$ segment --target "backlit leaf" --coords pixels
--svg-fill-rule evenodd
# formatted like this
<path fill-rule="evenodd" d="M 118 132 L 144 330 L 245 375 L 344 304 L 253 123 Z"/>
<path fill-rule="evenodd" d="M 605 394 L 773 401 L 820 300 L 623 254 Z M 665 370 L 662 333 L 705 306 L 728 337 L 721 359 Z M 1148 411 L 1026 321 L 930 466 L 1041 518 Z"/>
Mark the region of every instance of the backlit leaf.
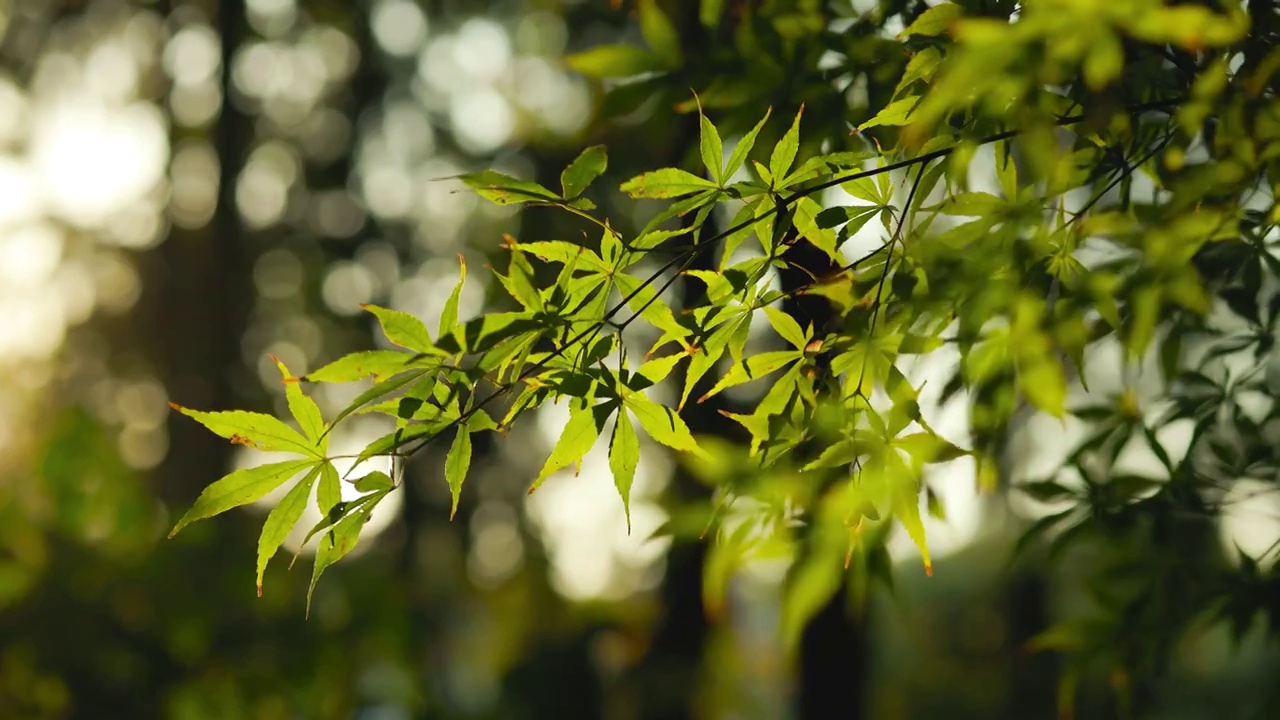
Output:
<path fill-rule="evenodd" d="M 584 399 L 573 399 L 570 405 L 570 418 L 544 466 L 530 488 L 530 493 L 536 490 L 548 476 L 568 466 L 579 464 L 582 458 L 596 442 L 600 431 L 589 401 Z"/>
<path fill-rule="evenodd" d="M 318 445 L 318 449 L 322 452 L 324 446 L 320 444 L 326 428 L 319 409 L 315 402 L 303 392 L 298 379 L 294 378 L 282 361 L 272 355 L 273 360 L 281 372 L 286 391 L 286 399 L 291 413 L 308 440 Z"/>
<path fill-rule="evenodd" d="M 486 199 L 500 205 L 517 204 L 531 202 L 559 201 L 560 197 L 546 188 L 534 182 L 520 180 L 492 170 L 484 170 L 479 172 L 462 175 L 459 179 Z"/>
<path fill-rule="evenodd" d="M 625 409 L 618 412 L 609 448 L 609 463 L 616 487 L 622 499 L 629 532 L 631 527 L 630 504 L 630 493 L 639 459 L 639 439 Z"/>
<path fill-rule="evenodd" d="M 315 467 L 287 493 L 268 515 L 261 532 L 258 544 L 256 586 L 258 597 L 262 596 L 264 572 L 270 560 L 301 517 L 310 498 L 310 493 L 316 479 L 320 474 L 322 467 L 332 467 L 327 463 Z"/>
<path fill-rule="evenodd" d="M 372 305 L 362 305 L 364 309 L 376 316 L 387 339 L 394 344 L 418 353 L 429 353 L 434 351 L 429 331 L 421 320 L 406 312 L 388 309 Z"/>
<path fill-rule="evenodd" d="M 325 462 L 321 467 L 316 496 L 318 508 L 322 515 L 328 515 L 333 508 L 341 501 L 341 482 L 338 472 L 331 462 Z"/>
<path fill-rule="evenodd" d="M 722 177 L 727 181 L 734 175 L 746 160 L 756 141 L 758 134 L 771 115 L 772 108 L 768 108 L 765 114 L 757 124 L 737 143 L 726 164 Z"/>
<path fill-rule="evenodd" d="M 790 128 L 775 147 L 770 159 L 769 170 L 770 175 L 776 180 L 781 180 L 792 167 L 799 147 L 799 134 L 800 122 L 805 107 L 801 105 Z"/>
<path fill-rule="evenodd" d="M 356 545 L 361 531 L 369 519 L 371 512 L 386 495 L 383 491 L 369 496 L 333 526 L 329 532 L 320 538 L 317 548 L 313 569 L 313 573 L 306 600 L 306 610 L 308 617 L 312 597 L 317 583 L 324 571 L 350 552 Z"/>
<path fill-rule="evenodd" d="M 459 323 L 459 308 L 460 296 L 466 280 L 466 263 L 463 257 L 459 255 L 460 269 L 459 281 L 446 302 L 439 324 L 439 334 L 443 336 L 452 333 Z"/>
<path fill-rule="evenodd" d="M 702 113 L 701 106 L 698 111 L 700 124 L 700 154 L 705 167 L 711 177 L 719 186 L 725 182 L 722 165 L 724 159 L 722 141 L 716 126 Z"/>
<path fill-rule="evenodd" d="M 719 393 L 725 389 L 763 377 L 782 368 L 790 363 L 801 359 L 802 355 L 796 351 L 787 350 L 761 353 L 732 364 L 729 369 L 710 391 L 698 399 L 700 403 Z"/>
<path fill-rule="evenodd" d="M 466 426 L 461 426 L 458 430 L 445 461 L 445 477 L 450 489 L 451 499 L 450 520 L 455 516 L 458 508 L 461 490 L 470 466 L 472 451 L 470 431 Z"/>
<path fill-rule="evenodd" d="M 568 265 L 576 263 L 581 269 L 601 272 L 607 272 L 611 267 L 592 250 L 586 247 L 563 241 L 541 241 L 519 244 L 520 249 L 543 260 Z"/>
<path fill-rule="evenodd" d="M 339 383 L 351 382 L 371 377 L 378 379 L 385 378 L 414 368 L 416 356 L 412 354 L 393 350 L 375 350 L 355 352 L 344 356 L 304 376 L 303 380 L 310 382 Z"/>
<path fill-rule="evenodd" d="M 772 307 L 765 307 L 764 310 L 770 324 L 778 335 L 798 349 L 803 350 L 809 341 L 805 332 L 791 315 Z"/>
<path fill-rule="evenodd" d="M 276 417 L 260 413 L 239 410 L 210 412 L 197 411 L 170 403 L 173 408 L 197 421 L 216 434 L 235 443 L 266 451 L 291 452 L 318 457 L 323 457 L 315 445 Z"/>
<path fill-rule="evenodd" d="M 393 489 L 394 483 L 392 479 L 386 473 L 379 471 L 373 471 L 362 477 L 354 482 L 355 489 L 361 493 L 366 493 Z"/>
<path fill-rule="evenodd" d="M 573 199 L 582 194 L 607 168 L 607 153 L 604 145 L 595 145 L 585 149 L 561 174 L 562 187 L 565 199 Z"/>
<path fill-rule="evenodd" d="M 252 467 L 232 472 L 207 487 L 169 533 L 169 537 L 173 537 L 186 526 L 195 521 L 208 518 L 234 508 L 257 501 L 303 470 L 316 464 L 315 460 L 293 460 Z"/>
<path fill-rule="evenodd" d="M 641 174 L 622 184 L 621 190 L 633 198 L 653 198 L 657 199 L 679 197 L 706 190 L 713 190 L 717 188 L 717 184 L 677 168 L 665 168 Z"/>
<path fill-rule="evenodd" d="M 906 125 L 910 120 L 911 113 L 920 102 L 920 98 L 916 96 L 909 96 L 892 102 L 870 119 L 858 126 L 859 131 L 864 131 L 871 128 L 881 126 L 899 126 Z"/>
<path fill-rule="evenodd" d="M 629 393 L 625 396 L 624 404 L 634 415 L 644 429 L 654 440 L 673 449 L 688 452 L 701 457 L 707 457 L 706 453 L 697 444 L 684 421 L 673 411 L 654 402 L 640 393 Z"/>

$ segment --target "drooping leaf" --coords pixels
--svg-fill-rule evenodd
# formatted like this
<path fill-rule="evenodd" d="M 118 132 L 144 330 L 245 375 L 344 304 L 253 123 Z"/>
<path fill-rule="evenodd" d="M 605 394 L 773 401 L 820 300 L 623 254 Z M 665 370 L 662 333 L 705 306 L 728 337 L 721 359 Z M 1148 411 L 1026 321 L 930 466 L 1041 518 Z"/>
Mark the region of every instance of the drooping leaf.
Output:
<path fill-rule="evenodd" d="M 464 425 L 459 427 L 445 461 L 445 477 L 450 489 L 451 499 L 450 520 L 455 516 L 458 508 L 461 490 L 470 466 L 472 451 L 472 446 L 469 429 Z"/>
<path fill-rule="evenodd" d="M 340 520 L 332 528 L 327 534 L 321 537 L 317 549 L 312 577 L 306 598 L 306 612 L 308 616 L 312 598 L 316 586 L 324 571 L 349 553 L 355 547 L 362 529 L 368 521 L 373 510 L 386 495 L 384 491 L 364 498 Z"/>
<path fill-rule="evenodd" d="M 258 542 L 256 586 L 258 596 L 262 597 L 264 572 L 269 562 L 303 514 L 316 478 L 320 475 L 322 467 L 332 467 L 327 463 L 316 466 L 285 495 L 277 506 L 272 509 L 265 522 Z"/>
<path fill-rule="evenodd" d="M 336 469 L 330 461 L 322 464 L 316 493 L 318 509 L 322 515 L 328 515 L 341 500 L 341 480 Z"/>
<path fill-rule="evenodd" d="M 770 324 L 778 335 L 798 349 L 804 349 L 809 340 L 808 336 L 791 315 L 772 307 L 765 307 L 764 311 Z"/>
<path fill-rule="evenodd" d="M 570 405 L 570 418 L 549 457 L 529 490 L 530 493 L 534 492 L 548 476 L 563 468 L 580 463 L 582 458 L 595 443 L 599 435 L 600 427 L 589 401 L 584 399 L 574 399 Z"/>
<path fill-rule="evenodd" d="M 609 464 L 616 486 L 623 503 L 629 532 L 631 527 L 630 504 L 630 493 L 639 459 L 639 438 L 626 411 L 622 409 L 617 414 L 614 431 L 609 446 Z"/>
<path fill-rule="evenodd" d="M 169 537 L 173 537 L 186 526 L 195 521 L 211 517 L 231 509 L 257 501 L 297 474 L 316 464 L 316 460 L 293 460 L 252 467 L 232 472 L 207 487 L 169 533 Z"/>
<path fill-rule="evenodd" d="M 354 482 L 355 489 L 361 493 L 366 493 L 380 491 L 388 491 L 394 488 L 394 481 L 386 473 L 379 471 L 374 471 L 367 474 Z"/>

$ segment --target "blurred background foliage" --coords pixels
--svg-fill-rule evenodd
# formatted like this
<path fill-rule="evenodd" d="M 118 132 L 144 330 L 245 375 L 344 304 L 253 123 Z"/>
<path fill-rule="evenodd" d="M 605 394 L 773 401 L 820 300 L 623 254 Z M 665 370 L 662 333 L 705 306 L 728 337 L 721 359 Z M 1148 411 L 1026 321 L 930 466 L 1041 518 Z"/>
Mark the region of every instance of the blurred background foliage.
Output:
<path fill-rule="evenodd" d="M 831 146 L 889 102 L 907 59 L 893 38 L 912 2 L 662 2 L 681 30 L 676 45 L 652 48 L 675 71 L 624 83 L 589 79 L 606 59 L 577 55 L 578 73 L 562 57 L 607 43 L 644 44 L 633 2 L 550 0 L 0 0 L 0 718 L 349 718 L 1053 718 L 1063 669 L 1053 653 L 1029 653 L 1028 641 L 1079 600 L 1083 569 L 1112 561 L 1177 562 L 1183 546 L 1132 548 L 1102 541 L 1057 564 L 1009 561 L 1022 527 L 1043 513 L 1004 496 L 975 497 L 972 465 L 947 469 L 948 521 L 929 520 L 938 573 L 923 578 L 909 542 L 890 542 L 882 563 L 906 562 L 891 594 L 874 592 L 863 621 L 852 619 L 843 592 L 812 622 L 794 668 L 780 649 L 777 568 L 749 568 L 731 585 L 727 620 L 709 624 L 702 609 L 703 545 L 648 539 L 673 510 L 708 491 L 662 455 L 645 456 L 633 494 L 630 536 L 601 454 L 590 454 L 579 477 L 562 474 L 526 500 L 525 487 L 565 420 L 551 412 L 483 448 L 453 523 L 437 447 L 416 456 L 404 488 L 381 507 L 359 548 L 321 583 L 309 621 L 303 615 L 306 573 L 270 568 L 265 597 L 254 598 L 252 561 L 256 531 L 273 499 L 161 541 L 173 521 L 205 485 L 247 459 L 197 426 L 170 415 L 167 404 L 283 412 L 283 392 L 268 353 L 301 370 L 378 341 L 359 304 L 373 302 L 436 319 L 455 280 L 459 253 L 478 269 L 497 256 L 503 232 L 530 238 L 576 237 L 583 229 L 559 212 L 492 207 L 445 178 L 486 167 L 555 184 L 557 172 L 588 143 L 609 144 L 609 184 L 698 154 L 692 88 L 727 137 L 747 131 L 767 104 L 783 119 L 805 104 L 805 135 Z M 1280 656 L 1248 616 L 1239 646 L 1216 624 L 1181 644 L 1149 717 L 1266 717 Z M 1271 572 L 1280 514 L 1271 478 L 1196 546 L 1246 547 Z M 1081 677 L 1079 717 L 1125 716 L 1107 689 L 1126 679 Z M 632 234 L 653 211 L 615 194 L 606 208 L 618 229 Z M 464 315 L 484 309 L 491 277 L 476 271 L 462 298 Z M 333 441 L 357 449 L 387 430 L 372 419 Z M 1056 431 L 1033 420 L 1011 453 L 1035 460 L 1037 438 Z M 723 421 L 710 406 L 688 413 L 695 433 L 724 433 Z M 351 399 L 324 385 L 317 398 L 328 415 Z M 716 33 L 702 23 L 708 5 L 725 13 Z M 1260 590 L 1262 603 L 1280 603 L 1273 579 Z M 759 143 L 769 147 L 786 126 L 775 121 Z M 879 8 L 888 19 L 847 29 Z M 832 89 L 853 68 L 856 82 Z"/>

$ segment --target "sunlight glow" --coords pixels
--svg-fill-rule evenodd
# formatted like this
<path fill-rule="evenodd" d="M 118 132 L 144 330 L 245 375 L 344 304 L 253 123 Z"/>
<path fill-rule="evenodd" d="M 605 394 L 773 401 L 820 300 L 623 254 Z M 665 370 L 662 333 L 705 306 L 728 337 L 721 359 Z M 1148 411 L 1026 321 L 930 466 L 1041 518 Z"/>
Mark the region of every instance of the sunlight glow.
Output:
<path fill-rule="evenodd" d="M 581 472 L 575 476 L 571 467 L 554 474 L 528 499 L 527 508 L 531 519 L 540 532 L 551 559 L 553 586 L 566 597 L 574 600 L 617 599 L 653 588 L 662 576 L 669 538 L 648 539 L 668 518 L 656 501 L 673 472 L 664 451 L 642 438 L 642 449 L 631 494 L 631 530 L 628 535 L 622 502 L 615 487 L 608 464 L 608 438 L 612 432 L 612 422 L 605 427 L 595 447 L 584 457 Z M 567 406 L 550 405 L 539 410 L 538 427 L 548 447 L 553 445 L 568 418 Z"/>
<path fill-rule="evenodd" d="M 36 111 L 32 126 L 31 155 L 36 174 L 37 186 L 52 210 L 65 220 L 84 227 L 99 227 L 114 215 L 137 201 L 162 182 L 169 154 L 166 123 L 154 106 L 148 103 L 136 103 L 120 108 L 107 107 L 87 97 L 71 96 Z"/>

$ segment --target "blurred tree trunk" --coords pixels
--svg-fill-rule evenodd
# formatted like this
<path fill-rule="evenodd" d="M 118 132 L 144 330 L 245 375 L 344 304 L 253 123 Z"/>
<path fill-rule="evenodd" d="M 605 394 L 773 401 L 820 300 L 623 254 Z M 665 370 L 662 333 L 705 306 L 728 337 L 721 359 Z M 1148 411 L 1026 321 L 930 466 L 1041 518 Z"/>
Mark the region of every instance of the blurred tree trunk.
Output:
<path fill-rule="evenodd" d="M 237 377 L 243 374 L 240 348 L 253 293 L 251 268 L 253 259 L 247 251 L 236 203 L 236 182 L 243 165 L 252 131 L 248 118 L 236 106 L 230 65 L 246 27 L 244 0 L 220 0 L 217 9 L 217 25 L 221 34 L 223 107 L 212 138 L 220 166 L 217 208 L 209 226 L 194 231 L 175 231 L 159 249 L 159 275 L 152 297 L 144 298 L 146 311 L 154 314 L 159 357 L 163 365 L 161 374 L 173 402 L 205 409 L 245 406 L 245 400 L 237 390 Z M 166 459 L 156 471 L 156 477 L 184 480 L 157 488 L 163 499 L 180 505 L 225 471 L 230 449 L 226 443 L 197 424 L 174 413 L 169 420 L 169 448 Z"/>

